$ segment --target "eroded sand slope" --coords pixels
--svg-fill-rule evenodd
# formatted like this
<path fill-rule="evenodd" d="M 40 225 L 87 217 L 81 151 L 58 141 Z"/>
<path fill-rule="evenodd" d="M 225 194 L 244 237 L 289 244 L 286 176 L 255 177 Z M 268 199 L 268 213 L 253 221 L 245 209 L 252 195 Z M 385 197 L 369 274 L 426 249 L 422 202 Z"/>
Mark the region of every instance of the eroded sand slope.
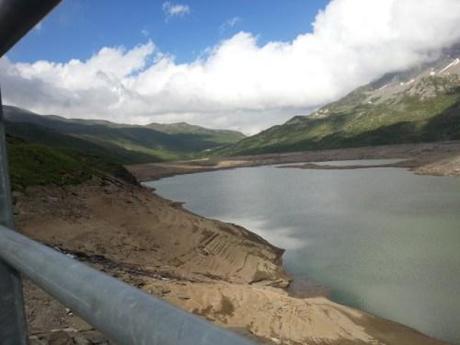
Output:
<path fill-rule="evenodd" d="M 158 197 L 149 190 L 110 179 L 102 180 L 96 179 L 84 185 L 64 188 L 52 187 L 36 187 L 16 196 L 16 212 L 18 228 L 27 235 L 90 264 L 129 283 L 221 325 L 249 335 L 267 343 L 280 344 L 435 344 L 441 343 L 405 327 L 332 302 L 322 297 L 301 299 L 289 296 L 284 289 L 290 282 L 282 267 L 281 257 L 283 252 L 252 233 L 238 226 L 207 219 L 187 212 L 179 204 Z M 107 340 L 74 315 L 31 284 L 26 282 L 27 311 L 33 344 L 110 344 Z"/>

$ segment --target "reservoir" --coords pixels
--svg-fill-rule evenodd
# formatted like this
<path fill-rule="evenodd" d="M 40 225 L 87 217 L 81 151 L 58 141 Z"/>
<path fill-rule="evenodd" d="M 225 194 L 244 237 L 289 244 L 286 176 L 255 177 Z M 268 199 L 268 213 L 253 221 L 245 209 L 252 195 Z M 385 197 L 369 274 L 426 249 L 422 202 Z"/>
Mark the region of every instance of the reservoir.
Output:
<path fill-rule="evenodd" d="M 172 200 L 185 202 L 185 208 L 203 216 L 239 224 L 260 235 L 275 245 L 285 249 L 284 262 L 286 269 L 295 279 L 312 281 L 328 288 L 330 299 L 412 327 L 424 333 L 460 345 L 460 178 L 448 177 L 418 176 L 402 168 L 367 168 L 347 170 L 307 170 L 266 166 L 177 176 L 147 183 L 157 189 L 158 194 Z"/>

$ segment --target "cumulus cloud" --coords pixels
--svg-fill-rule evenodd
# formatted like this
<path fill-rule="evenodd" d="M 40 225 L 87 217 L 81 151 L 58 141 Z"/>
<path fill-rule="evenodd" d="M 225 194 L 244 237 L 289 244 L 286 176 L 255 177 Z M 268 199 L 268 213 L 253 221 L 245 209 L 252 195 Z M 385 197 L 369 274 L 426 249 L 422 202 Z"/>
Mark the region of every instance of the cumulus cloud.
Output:
<path fill-rule="evenodd" d="M 171 17 L 180 17 L 186 15 L 190 13 L 190 8 L 188 5 L 180 4 L 176 4 L 169 1 L 163 3 L 162 7 L 167 19 Z"/>
<path fill-rule="evenodd" d="M 261 45 L 254 34 L 242 32 L 218 43 L 202 57 L 189 63 L 177 64 L 173 56 L 163 53 L 151 41 L 128 50 L 120 47 L 104 48 L 87 60 L 72 60 L 66 63 L 39 61 L 32 63 L 17 63 L 6 59 L 0 60 L 0 78 L 3 84 L 5 102 L 40 112 L 87 118 L 95 117 L 130 123 L 185 121 L 215 127 L 228 127 L 253 132 L 273 124 L 282 122 L 293 115 L 305 113 L 316 107 L 339 98 L 353 89 L 388 72 L 402 70 L 434 58 L 440 50 L 460 41 L 460 2 L 456 0 L 333 0 L 315 19 L 312 32 L 298 35 L 291 41 L 274 41 Z"/>

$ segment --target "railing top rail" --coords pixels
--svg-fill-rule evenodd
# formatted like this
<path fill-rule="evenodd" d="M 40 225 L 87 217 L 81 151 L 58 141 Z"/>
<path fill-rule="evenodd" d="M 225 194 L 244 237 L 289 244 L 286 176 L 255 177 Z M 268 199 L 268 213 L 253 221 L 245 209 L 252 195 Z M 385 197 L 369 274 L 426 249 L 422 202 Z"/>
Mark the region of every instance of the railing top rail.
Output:
<path fill-rule="evenodd" d="M 2 56 L 18 41 L 31 29 L 52 9 L 62 0 L 0 0 L 0 57 Z"/>

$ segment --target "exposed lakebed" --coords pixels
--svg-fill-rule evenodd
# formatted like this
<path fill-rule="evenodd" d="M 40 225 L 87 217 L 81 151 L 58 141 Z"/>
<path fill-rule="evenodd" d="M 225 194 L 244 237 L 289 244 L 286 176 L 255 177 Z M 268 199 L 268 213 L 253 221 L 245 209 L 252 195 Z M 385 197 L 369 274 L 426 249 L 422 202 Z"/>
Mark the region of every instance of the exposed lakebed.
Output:
<path fill-rule="evenodd" d="M 309 279 L 328 287 L 334 300 L 410 326 L 430 335 L 460 345 L 460 178 L 419 176 L 400 168 L 369 168 L 346 170 L 283 169 L 275 166 L 267 166 L 176 176 L 149 183 L 163 196 L 176 201 L 185 201 L 187 209 L 204 216 L 239 224 L 257 233 L 279 247 L 287 249 L 284 259 L 286 269 L 297 279 Z M 374 161 L 358 163 L 376 165 Z M 345 162 L 338 165 L 349 165 Z"/>

